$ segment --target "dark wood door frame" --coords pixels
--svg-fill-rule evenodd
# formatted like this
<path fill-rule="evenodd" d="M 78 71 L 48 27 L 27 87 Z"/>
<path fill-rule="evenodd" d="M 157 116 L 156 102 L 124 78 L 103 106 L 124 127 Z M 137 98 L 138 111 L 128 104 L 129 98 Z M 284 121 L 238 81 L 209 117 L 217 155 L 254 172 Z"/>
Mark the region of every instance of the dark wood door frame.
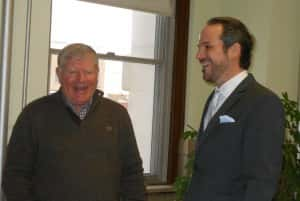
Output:
<path fill-rule="evenodd" d="M 177 0 L 176 3 L 175 26 L 175 33 L 173 65 L 172 95 L 171 102 L 170 127 L 170 141 L 168 163 L 168 168 L 167 183 L 173 183 L 175 178 L 177 175 L 178 160 L 178 156 L 179 142 L 181 137 L 184 130 L 185 104 L 186 79 L 187 65 L 188 38 L 189 22 L 189 14 L 190 0 Z"/>

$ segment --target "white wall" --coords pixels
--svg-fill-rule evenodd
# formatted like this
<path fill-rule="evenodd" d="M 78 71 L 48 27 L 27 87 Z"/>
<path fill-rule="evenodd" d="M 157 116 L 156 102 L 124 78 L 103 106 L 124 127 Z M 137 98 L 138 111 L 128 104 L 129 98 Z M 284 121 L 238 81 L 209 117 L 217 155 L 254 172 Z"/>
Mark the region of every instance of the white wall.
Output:
<path fill-rule="evenodd" d="M 300 1 L 296 0 L 279 1 L 279 0 L 219 0 L 191 0 L 190 11 L 189 45 L 187 75 L 186 106 L 186 110 L 185 125 L 189 124 L 196 128 L 199 128 L 200 118 L 206 99 L 212 88 L 205 83 L 202 79 L 201 66 L 195 58 L 199 33 L 209 18 L 216 16 L 230 16 L 239 18 L 244 22 L 255 36 L 257 41 L 254 57 L 252 64 L 251 71 L 258 81 L 275 91 L 279 96 L 283 91 L 287 91 L 292 98 L 296 99 L 298 95 L 299 60 L 300 42 L 299 38 L 300 32 L 300 26 L 298 22 L 300 15 L 297 10 L 300 6 Z"/>

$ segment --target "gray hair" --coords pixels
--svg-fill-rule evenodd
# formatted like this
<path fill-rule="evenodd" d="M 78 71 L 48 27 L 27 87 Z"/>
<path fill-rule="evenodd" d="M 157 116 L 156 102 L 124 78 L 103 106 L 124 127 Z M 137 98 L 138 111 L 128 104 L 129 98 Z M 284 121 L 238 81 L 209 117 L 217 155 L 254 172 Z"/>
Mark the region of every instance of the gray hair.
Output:
<path fill-rule="evenodd" d="M 66 46 L 62 49 L 58 55 L 57 63 L 59 68 L 60 67 L 62 68 L 65 66 L 66 62 L 75 57 L 79 58 L 83 58 L 85 55 L 90 54 L 94 55 L 95 57 L 95 64 L 98 65 L 98 60 L 96 52 L 93 48 L 85 44 L 81 43 L 75 43 Z"/>

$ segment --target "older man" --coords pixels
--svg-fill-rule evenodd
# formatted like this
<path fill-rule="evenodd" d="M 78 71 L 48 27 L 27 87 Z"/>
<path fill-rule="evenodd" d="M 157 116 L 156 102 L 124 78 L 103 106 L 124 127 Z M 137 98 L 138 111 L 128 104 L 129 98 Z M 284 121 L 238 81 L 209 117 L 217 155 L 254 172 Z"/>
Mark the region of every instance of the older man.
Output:
<path fill-rule="evenodd" d="M 137 147 L 130 118 L 125 108 L 118 104 L 104 97 L 101 91 L 96 90 L 98 75 L 98 61 L 95 50 L 84 44 L 70 44 L 59 53 L 58 60 L 57 75 L 61 84 L 60 90 L 54 94 L 40 98 L 26 106 L 17 120 L 8 146 L 7 159 L 5 164 L 2 185 L 7 201 L 110 201 L 124 200 L 129 201 L 141 201 L 145 200 L 142 163 Z"/>

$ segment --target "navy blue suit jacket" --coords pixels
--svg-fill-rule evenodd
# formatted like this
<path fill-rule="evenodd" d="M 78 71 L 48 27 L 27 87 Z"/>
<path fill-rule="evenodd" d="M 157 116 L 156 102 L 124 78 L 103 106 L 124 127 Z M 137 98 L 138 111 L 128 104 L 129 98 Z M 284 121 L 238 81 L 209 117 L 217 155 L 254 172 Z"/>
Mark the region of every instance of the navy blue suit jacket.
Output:
<path fill-rule="evenodd" d="M 272 92 L 255 81 L 253 76 L 250 73 L 239 85 L 227 99 L 208 124 L 206 130 L 203 130 L 203 120 L 210 100 L 212 95 L 208 98 L 204 111 L 199 131 L 199 135 L 196 144 L 194 170 L 191 182 L 185 197 L 184 201 L 271 201 L 276 191 L 281 168 L 282 158 L 282 146 L 284 134 L 284 111 L 280 99 Z M 233 118 L 234 122 L 221 123 L 220 118 L 223 115 L 227 115 Z"/>

